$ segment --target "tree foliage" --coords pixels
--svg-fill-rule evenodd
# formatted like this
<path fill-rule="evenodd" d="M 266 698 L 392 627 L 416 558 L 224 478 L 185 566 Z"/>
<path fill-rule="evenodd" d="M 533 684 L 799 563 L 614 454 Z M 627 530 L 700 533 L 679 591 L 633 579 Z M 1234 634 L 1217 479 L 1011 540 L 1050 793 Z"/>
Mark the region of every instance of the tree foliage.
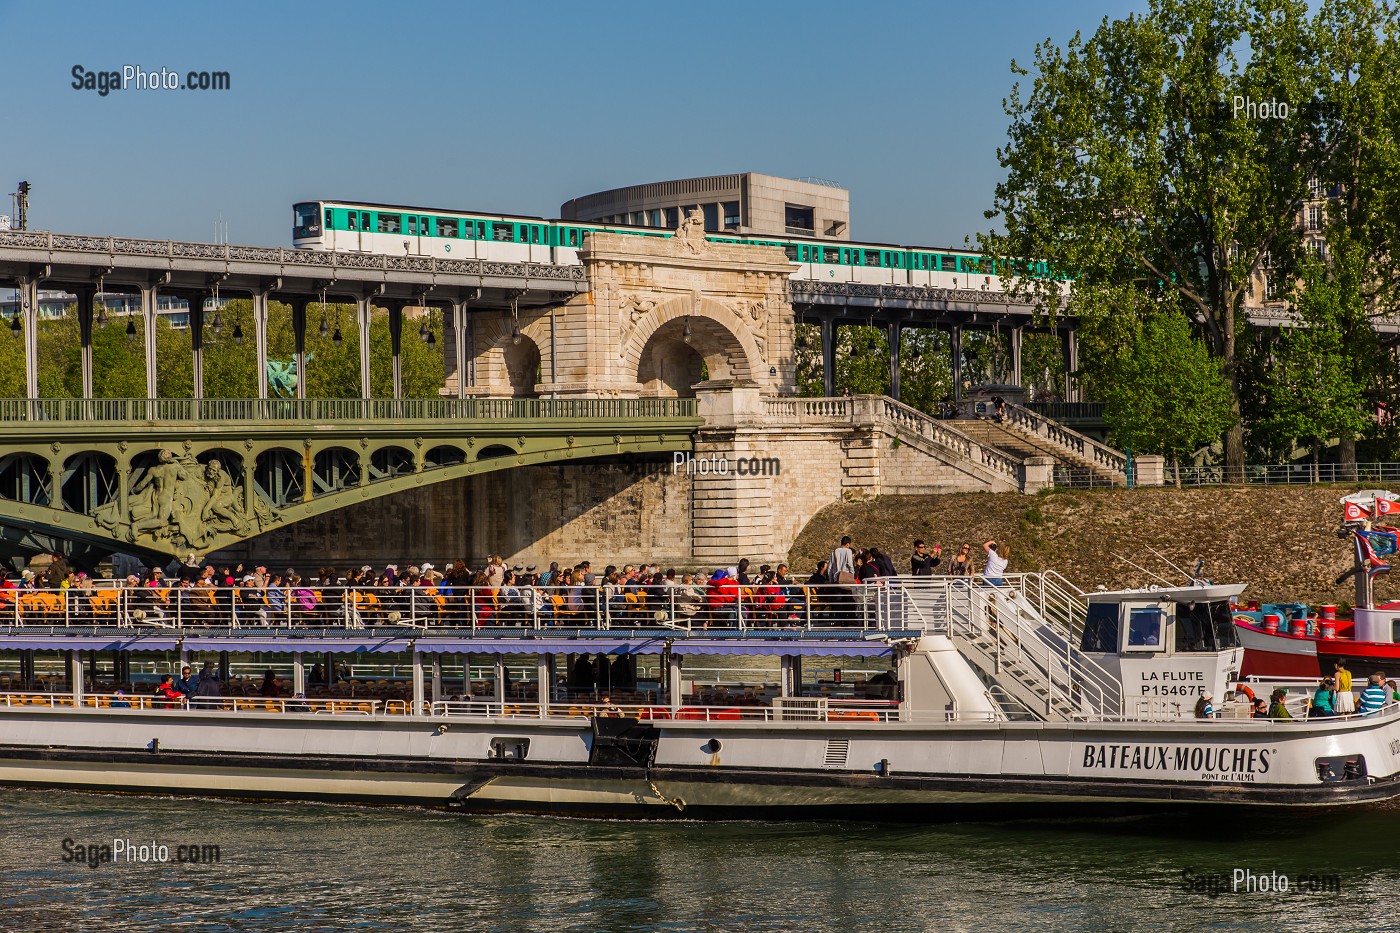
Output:
<path fill-rule="evenodd" d="M 1236 348 L 1245 300 L 1266 265 L 1280 276 L 1289 275 L 1300 248 L 1297 226 L 1297 201 L 1324 157 L 1324 142 L 1318 136 L 1321 71 L 1315 64 L 1318 37 L 1303 0 L 1151 0 L 1146 13 L 1103 23 L 1089 40 L 1077 35 L 1062 49 L 1047 41 L 1036 49 L 1033 86 L 1025 97 L 1018 83 L 1004 104 L 1011 121 L 1008 144 L 997 151 L 1006 173 L 987 218 L 1000 220 L 1005 230 L 982 236 L 983 249 L 1004 262 L 1032 256 L 1076 275 L 1069 309 L 1077 311 L 1081 289 L 1160 283 L 1203 323 L 1209 347 L 1234 389 Z M 1021 288 L 1050 309 L 1059 301 L 1052 281 L 1025 279 Z M 1286 116 L 1262 119 L 1238 108 L 1239 101 L 1286 103 Z M 1227 464 L 1243 465 L 1243 440 L 1236 418 L 1225 440 Z M 1032 72 L 1013 63 L 1013 72 L 1025 78 Z"/>
<path fill-rule="evenodd" d="M 1236 418 L 1230 385 L 1204 341 L 1193 332 L 1192 324 L 1171 299 L 1145 294 L 1131 288 L 1116 288 L 1097 295 L 1098 301 L 1114 307 L 1116 314 L 1093 314 L 1083 320 L 1081 340 L 1091 352 L 1081 376 L 1101 391 L 1105 401 L 1104 417 L 1115 443 L 1136 453 L 1159 453 L 1170 457 L 1178 475 L 1181 458 L 1220 436 Z"/>

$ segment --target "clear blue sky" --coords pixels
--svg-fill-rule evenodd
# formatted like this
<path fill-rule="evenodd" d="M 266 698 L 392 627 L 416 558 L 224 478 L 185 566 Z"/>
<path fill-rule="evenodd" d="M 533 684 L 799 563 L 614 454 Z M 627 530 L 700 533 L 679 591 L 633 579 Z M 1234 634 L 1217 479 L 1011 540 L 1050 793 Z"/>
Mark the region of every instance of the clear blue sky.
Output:
<path fill-rule="evenodd" d="M 1009 0 L 1005 2 L 573 2 L 396 4 L 330 3 L 40 3 L 0 0 L 5 123 L 0 158 L 0 192 L 27 178 L 33 184 L 31 229 L 211 241 L 220 214 L 234 243 L 287 246 L 294 200 L 339 198 L 554 216 L 569 197 L 627 184 L 744 170 L 835 179 L 851 191 L 855 238 L 920 245 L 956 245 L 980 229 L 999 174 L 994 150 L 1006 135 L 1001 103 L 1011 84 L 1010 59 L 1029 61 L 1040 38 L 1058 42 L 1146 4 L 1133 0 Z M 104 96 L 71 88 L 73 66 L 119 71 L 123 65 L 231 72 L 229 92 L 121 91 Z"/>

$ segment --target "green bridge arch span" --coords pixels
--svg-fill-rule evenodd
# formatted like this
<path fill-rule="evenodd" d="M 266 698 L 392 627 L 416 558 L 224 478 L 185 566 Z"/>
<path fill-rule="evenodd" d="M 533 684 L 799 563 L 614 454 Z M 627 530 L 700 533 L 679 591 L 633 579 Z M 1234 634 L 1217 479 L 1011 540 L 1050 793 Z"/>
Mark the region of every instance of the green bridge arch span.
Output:
<path fill-rule="evenodd" d="M 327 399 L 92 399 L 0 400 L 0 540 L 11 552 L 61 550 L 82 558 L 119 550 L 158 560 L 221 549 L 274 528 L 412 488 L 524 465 L 577 462 L 617 455 L 693 451 L 694 433 L 702 424 L 693 399 L 436 399 L 397 400 Z"/>

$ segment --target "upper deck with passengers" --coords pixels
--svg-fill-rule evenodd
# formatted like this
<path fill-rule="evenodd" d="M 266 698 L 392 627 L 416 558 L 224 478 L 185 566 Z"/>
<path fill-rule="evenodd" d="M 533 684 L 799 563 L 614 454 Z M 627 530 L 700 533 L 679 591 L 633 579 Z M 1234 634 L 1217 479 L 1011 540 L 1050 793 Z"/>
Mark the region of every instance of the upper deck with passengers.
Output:
<path fill-rule="evenodd" d="M 293 245 L 298 248 L 454 259 L 577 264 L 586 233 L 598 232 L 651 237 L 671 237 L 672 231 L 663 227 L 609 224 L 345 201 L 307 201 L 293 205 Z M 793 279 L 1002 291 L 1005 269 L 973 251 L 848 242 L 798 236 L 743 235 L 710 231 L 705 238 L 712 242 L 775 246 L 784 250 L 794 265 Z M 1044 278 L 1057 274 L 1046 262 L 1031 262 L 1011 272 Z"/>

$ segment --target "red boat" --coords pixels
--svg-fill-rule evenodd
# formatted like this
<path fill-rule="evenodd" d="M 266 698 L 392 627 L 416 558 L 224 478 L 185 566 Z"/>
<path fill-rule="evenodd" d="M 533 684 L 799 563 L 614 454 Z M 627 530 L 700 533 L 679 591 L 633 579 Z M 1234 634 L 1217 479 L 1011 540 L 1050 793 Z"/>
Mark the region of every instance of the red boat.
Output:
<path fill-rule="evenodd" d="M 1253 604 L 1234 608 L 1234 623 L 1245 651 L 1241 676 L 1317 678 L 1331 672 L 1339 659 L 1359 678 L 1381 670 L 1389 677 L 1400 677 L 1400 601 L 1374 605 L 1373 583 L 1376 576 L 1391 570 L 1384 558 L 1397 553 L 1400 530 L 1382 522 L 1400 517 L 1400 498 L 1383 490 L 1368 490 L 1343 497 L 1344 517 L 1338 536 L 1352 540 L 1355 562 L 1353 568 L 1337 582 L 1354 576 L 1356 597 L 1354 610 L 1339 613 L 1334 606 L 1310 607 L 1304 604 Z"/>

